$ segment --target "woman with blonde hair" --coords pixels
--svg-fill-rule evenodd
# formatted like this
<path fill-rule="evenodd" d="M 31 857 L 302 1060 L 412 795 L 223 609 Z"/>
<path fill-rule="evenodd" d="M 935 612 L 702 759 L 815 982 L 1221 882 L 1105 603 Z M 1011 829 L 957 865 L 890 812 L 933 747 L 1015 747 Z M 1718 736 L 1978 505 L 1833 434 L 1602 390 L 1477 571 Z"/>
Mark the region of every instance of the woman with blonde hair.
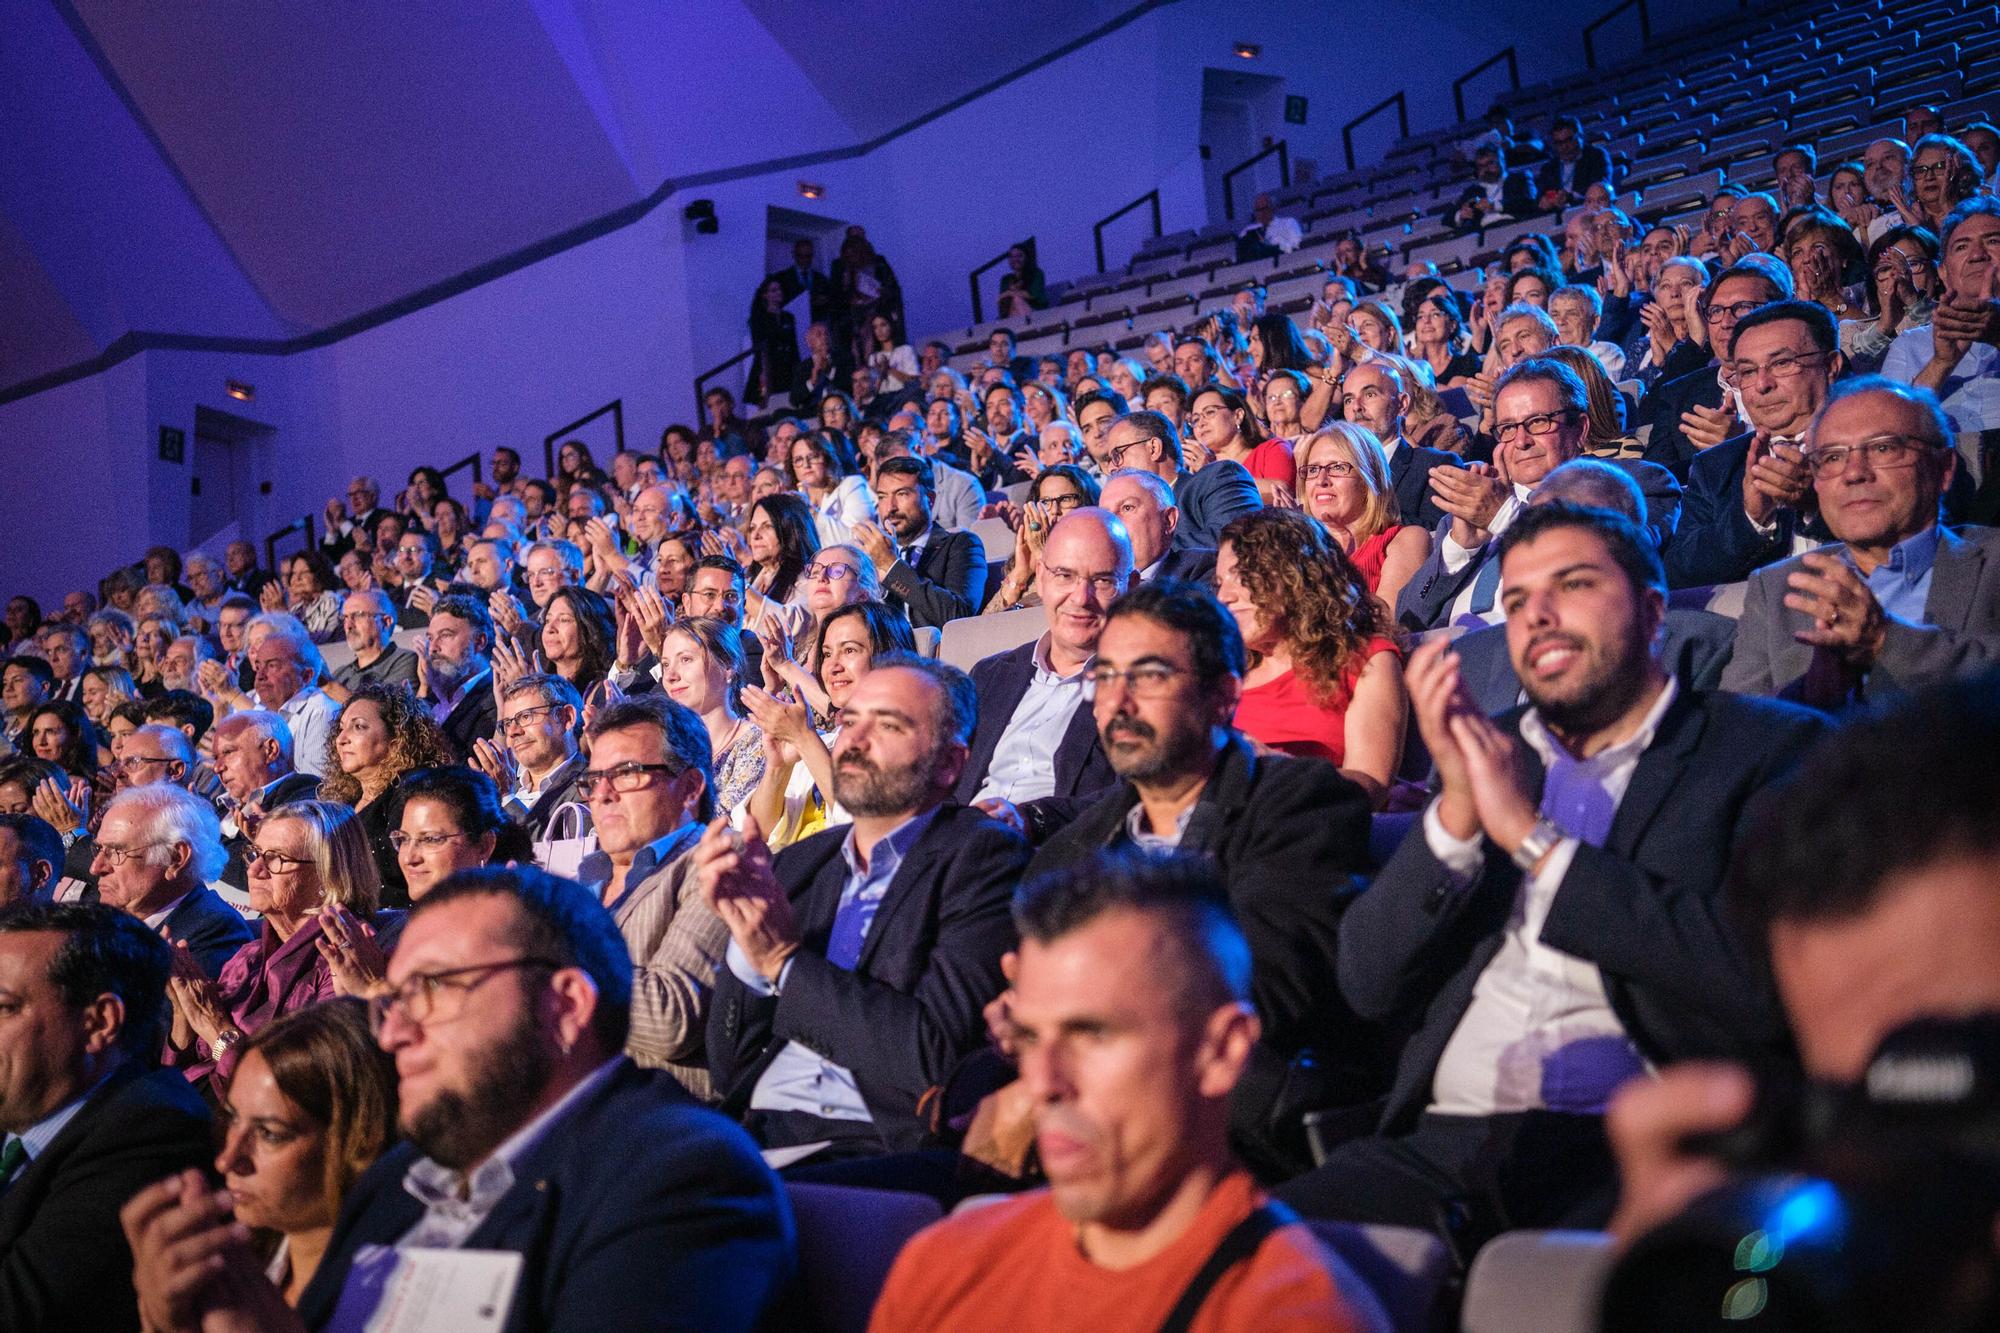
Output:
<path fill-rule="evenodd" d="M 1385 451 L 1372 430 L 1347 422 L 1335 420 L 1300 442 L 1297 453 L 1297 498 L 1308 516 L 1315 520 L 1348 558 L 1370 592 L 1392 611 L 1401 588 L 1430 555 L 1432 535 L 1420 525 L 1403 523 Z"/>
<path fill-rule="evenodd" d="M 382 885 L 360 820 L 350 807 L 327 801 L 301 801 L 278 806 L 266 815 L 245 852 L 250 907 L 262 918 L 259 933 L 224 964 L 216 981 L 210 982 L 184 946 L 177 946 L 170 992 L 174 1013 L 166 1059 L 182 1067 L 192 1083 L 214 1076 L 218 1090 L 234 1073 L 244 1040 L 280 1016 L 322 1003 L 343 992 L 329 959 L 325 918 L 332 908 L 364 930 L 380 932 L 399 923 L 397 918 L 376 919 Z"/>
<path fill-rule="evenodd" d="M 1588 434 L 1584 452 L 1589 456 L 1610 459 L 1640 457 L 1645 447 L 1624 429 L 1619 401 L 1620 395 L 1595 355 L 1585 349 L 1565 344 L 1550 348 L 1540 355 L 1560 362 L 1575 371 L 1584 384 L 1588 395 Z"/>

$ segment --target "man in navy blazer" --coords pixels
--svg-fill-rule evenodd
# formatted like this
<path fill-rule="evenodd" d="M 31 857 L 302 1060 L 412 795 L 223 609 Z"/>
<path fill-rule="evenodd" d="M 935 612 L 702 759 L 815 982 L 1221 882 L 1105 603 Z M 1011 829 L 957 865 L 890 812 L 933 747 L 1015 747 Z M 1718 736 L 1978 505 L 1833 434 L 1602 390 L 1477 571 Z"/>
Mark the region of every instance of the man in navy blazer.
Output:
<path fill-rule="evenodd" d="M 230 958 L 253 937 L 243 917 L 208 886 L 221 873 L 226 859 L 218 822 L 209 804 L 178 786 L 159 782 L 120 791 L 107 807 L 97 833 L 93 870 L 101 903 L 126 911 L 177 946 L 185 946 L 206 976 L 216 977 Z"/>
<path fill-rule="evenodd" d="M 1749 693 L 1782 695 L 1832 711 L 1896 696 L 1944 679 L 1977 671 L 2000 660 L 2000 529 L 1942 526 L 1940 502 L 1956 472 L 1955 435 L 1931 391 L 1871 376 L 1839 385 L 1812 426 L 1806 452 L 1820 511 L 1837 543 L 1758 571 L 1751 578 L 1724 687 Z"/>
<path fill-rule="evenodd" d="M 119 1333 L 140 1328 L 132 1282 L 133 1260 L 119 1225 L 119 1210 L 135 1192 L 168 1174 L 205 1168 L 214 1154 L 209 1110 L 178 1070 L 156 1068 L 172 1014 L 165 995 L 172 960 L 166 944 L 130 917 L 105 906 L 20 904 L 0 912 L 0 988 L 8 992 L 10 1009 L 0 1024 L 10 1066 L 0 1091 L 0 1328 L 11 1330 L 74 1329 Z"/>
<path fill-rule="evenodd" d="M 1154 472 L 1125 467 L 1111 474 L 1104 482 L 1099 505 L 1123 523 L 1133 554 L 1133 581 L 1141 582 L 1168 577 L 1201 584 L 1213 590 L 1216 555 L 1215 548 L 1180 544 L 1175 541 L 1181 518 L 1171 486 Z"/>
<path fill-rule="evenodd" d="M 1123 523 L 1106 509 L 1087 507 L 1074 510 L 1057 522 L 1045 540 L 1036 585 L 1048 628 L 1037 640 L 981 660 L 970 673 L 978 694 L 979 714 L 955 797 L 1021 830 L 1035 845 L 1117 780 L 1101 747 L 1091 709 L 1089 676 L 1109 605 L 1129 587 L 1133 574 L 1133 549 Z"/>
<path fill-rule="evenodd" d="M 1112 425 L 1106 439 L 1110 469 L 1133 468 L 1155 473 L 1171 487 L 1180 517 L 1174 533 L 1175 547 L 1217 549 L 1221 532 L 1234 517 L 1263 507 L 1255 483 L 1240 463 L 1216 458 L 1198 471 L 1186 471 L 1181 441 L 1175 427 L 1163 414 L 1143 409 L 1124 416 Z"/>
<path fill-rule="evenodd" d="M 319 1269 L 292 1312 L 244 1246 L 221 1245 L 232 1275 L 199 1298 L 259 1330 L 325 1329 L 338 1306 L 358 1302 L 363 1319 L 388 1298 L 371 1247 L 512 1252 L 523 1264 L 505 1299 L 508 1332 L 606 1333 L 667 1327 L 748 1330 L 763 1326 L 795 1267 L 795 1233 L 784 1193 L 740 1128 L 690 1100 L 667 1073 L 641 1070 L 622 1055 L 631 1003 L 632 962 L 609 914 L 587 890 L 530 867 L 462 872 L 437 887 L 413 910 L 389 967 L 390 996 L 375 1003 L 378 1041 L 397 1058 L 403 1143 L 387 1152 L 349 1190 Z M 164 1236 L 182 1227 L 209 1236 L 230 1224 L 206 1191 L 144 1191 L 126 1209 L 144 1305 L 154 1278 L 177 1275 Z"/>
<path fill-rule="evenodd" d="M 942 627 L 947 621 L 979 614 L 988 567 L 983 545 L 976 533 L 948 531 L 934 521 L 935 477 L 932 461 L 908 452 L 881 460 L 873 482 L 880 524 L 865 522 L 855 524 L 854 540 L 875 566 L 887 605 L 905 611 L 914 627 Z"/>
<path fill-rule="evenodd" d="M 1529 509 L 1500 540 L 1509 651 L 1531 706 L 1489 721 L 1471 698 L 1446 643 L 1428 643 L 1412 655 L 1407 675 L 1418 724 L 1440 774 L 1440 795 L 1340 925 L 1340 988 L 1359 1015 L 1409 1033 L 1376 1134 L 1344 1144 L 1278 1194 L 1304 1214 L 1448 1229 L 1467 1251 L 1498 1229 L 1603 1225 L 1616 1182 L 1601 1118 L 1606 1101 L 1624 1080 L 1675 1060 L 1782 1054 L 1786 1029 L 1760 960 L 1729 927 L 1721 902 L 1723 874 L 1763 794 L 1825 729 L 1803 708 L 1684 688 L 1651 653 L 1665 605 L 1665 577 L 1654 545 L 1626 518 L 1599 508 L 1554 502 Z"/>
<path fill-rule="evenodd" d="M 1388 457 L 1390 485 L 1396 495 L 1401 522 L 1433 528 L 1446 517 L 1429 483 L 1431 471 L 1438 466 L 1462 467 L 1463 459 L 1447 452 L 1414 444 L 1405 435 L 1405 418 L 1410 400 L 1401 370 L 1388 362 L 1359 362 L 1343 376 L 1340 388 L 1343 419 L 1373 431 Z"/>
<path fill-rule="evenodd" d="M 1686 690 L 1709 691 L 1719 689 L 1733 650 L 1737 622 L 1728 616 L 1701 609 L 1669 606 L 1664 613 L 1657 659 Z M 1522 686 L 1509 653 L 1504 624 L 1472 630 L 1454 640 L 1452 647 L 1457 657 L 1459 676 L 1481 711 L 1493 717 L 1515 708 L 1522 702 Z"/>
<path fill-rule="evenodd" d="M 1565 114 L 1554 119 L 1548 139 L 1549 157 L 1537 170 L 1536 179 L 1539 201 L 1544 208 L 1559 209 L 1568 203 L 1581 200 L 1589 185 L 1601 181 L 1609 182 L 1612 164 L 1604 147 L 1585 143 L 1578 118 Z"/>
<path fill-rule="evenodd" d="M 776 856 L 717 821 L 692 853 L 700 891 L 732 935 L 707 1021 L 707 1053 L 724 1111 L 741 1116 L 766 1148 L 828 1144 L 812 1158 L 813 1165 L 923 1148 L 928 1138 L 927 1112 L 953 1067 L 986 1040 L 982 1009 L 1004 989 L 1001 958 L 1016 943 L 1009 905 L 1027 858 L 1026 844 L 1012 829 L 947 800 L 963 769 L 976 714 L 973 685 L 962 671 L 912 654 L 882 654 L 850 694 L 833 757 L 834 797 L 855 821 L 806 838 Z"/>

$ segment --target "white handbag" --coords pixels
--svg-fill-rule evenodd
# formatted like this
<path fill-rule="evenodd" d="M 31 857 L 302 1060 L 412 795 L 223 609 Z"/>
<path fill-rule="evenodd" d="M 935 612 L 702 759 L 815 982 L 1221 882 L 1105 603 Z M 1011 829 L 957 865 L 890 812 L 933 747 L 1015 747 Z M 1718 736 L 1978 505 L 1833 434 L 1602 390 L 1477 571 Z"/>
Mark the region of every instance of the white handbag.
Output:
<path fill-rule="evenodd" d="M 533 854 L 536 864 L 551 874 L 576 879 L 584 859 L 597 850 L 597 838 L 591 826 L 588 806 L 570 801 L 559 807 L 547 826 L 548 837 L 533 842 Z"/>

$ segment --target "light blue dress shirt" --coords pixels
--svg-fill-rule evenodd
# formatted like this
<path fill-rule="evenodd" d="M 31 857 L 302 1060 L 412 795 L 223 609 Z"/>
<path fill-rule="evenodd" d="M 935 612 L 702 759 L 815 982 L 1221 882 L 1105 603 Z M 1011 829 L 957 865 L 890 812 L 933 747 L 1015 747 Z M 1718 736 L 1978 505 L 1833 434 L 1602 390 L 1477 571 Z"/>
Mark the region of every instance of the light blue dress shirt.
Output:
<path fill-rule="evenodd" d="M 1935 524 L 1897 544 L 1886 559 L 1864 580 L 1885 613 L 1910 624 L 1928 624 L 1927 605 L 1939 542 L 1939 528 Z"/>
<path fill-rule="evenodd" d="M 750 1106 L 754 1110 L 803 1112 L 831 1120 L 872 1121 L 851 1070 L 834 1063 L 796 1041 L 789 1042 L 765 1070 L 753 1090 Z M 936 807 L 907 820 L 873 844 L 865 870 L 857 865 L 852 825 L 841 849 L 849 872 L 839 901 L 842 909 L 855 901 L 879 903 L 905 858 L 935 817 Z M 792 964 L 787 960 L 775 986 L 757 971 L 733 939 L 726 951 L 726 966 L 754 994 L 767 996 L 781 991 Z"/>
<path fill-rule="evenodd" d="M 1069 675 L 1056 674 L 1049 657 L 1050 637 L 1046 632 L 1033 649 L 1031 682 L 996 743 L 986 777 L 973 801 L 999 798 L 1018 804 L 1055 794 L 1054 757 L 1078 708 L 1090 699 L 1094 692 L 1089 675 L 1095 660 L 1094 655 Z"/>

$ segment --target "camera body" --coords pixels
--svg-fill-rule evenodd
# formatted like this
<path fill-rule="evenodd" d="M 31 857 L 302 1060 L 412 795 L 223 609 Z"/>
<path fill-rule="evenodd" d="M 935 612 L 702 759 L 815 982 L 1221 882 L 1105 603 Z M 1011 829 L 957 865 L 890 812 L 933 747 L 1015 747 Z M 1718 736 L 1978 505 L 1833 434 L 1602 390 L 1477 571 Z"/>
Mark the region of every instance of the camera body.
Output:
<path fill-rule="evenodd" d="M 1606 1282 L 1601 1326 L 1608 1330 L 1770 1329 L 1951 1331 L 2000 1328 L 2000 1013 L 1912 1021 L 1885 1038 L 1860 1080 L 1850 1086 L 1766 1076 L 1751 1115 L 1733 1131 L 1691 1139 L 1684 1148 L 1719 1159 L 1741 1175 L 1636 1242 Z"/>

